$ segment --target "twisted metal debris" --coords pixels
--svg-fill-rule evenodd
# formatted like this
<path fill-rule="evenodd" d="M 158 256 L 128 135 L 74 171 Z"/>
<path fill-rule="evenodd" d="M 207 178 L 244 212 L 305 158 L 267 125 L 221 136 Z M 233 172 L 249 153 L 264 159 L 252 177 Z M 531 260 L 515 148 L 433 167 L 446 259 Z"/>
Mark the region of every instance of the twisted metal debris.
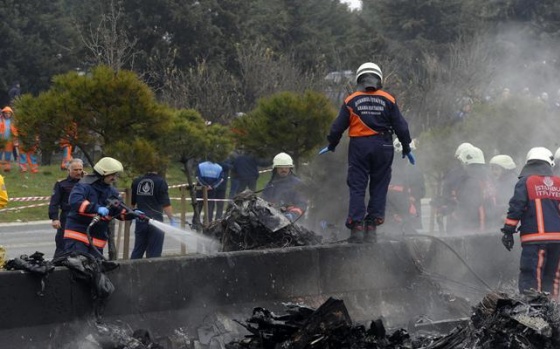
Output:
<path fill-rule="evenodd" d="M 223 219 L 213 222 L 203 233 L 221 241 L 223 251 L 231 251 L 276 248 L 295 246 L 315 245 L 321 243 L 321 236 L 303 227 L 292 222 L 283 215 L 281 211 L 268 202 L 257 196 L 254 192 L 247 190 L 234 197 L 233 202 L 228 208 Z"/>
<path fill-rule="evenodd" d="M 411 334 L 405 329 L 399 329 L 390 334 L 385 328 L 381 319 L 371 321 L 368 326 L 362 325 L 353 325 L 342 300 L 330 298 L 316 310 L 303 306 L 286 304 L 287 315 L 277 315 L 263 308 L 254 308 L 252 317 L 244 323 L 237 321 L 251 333 L 243 339 L 229 342 L 226 349 L 287 348 L 301 349 L 306 348 L 326 349 L 331 348 L 411 349 L 504 349 L 508 348 L 523 349 L 551 349 L 560 347 L 560 316 L 557 303 L 550 301 L 548 295 L 536 292 L 528 295 L 509 296 L 503 293 L 494 292 L 487 295 L 474 309 L 470 321 L 456 327 L 447 335 L 433 333 Z"/>

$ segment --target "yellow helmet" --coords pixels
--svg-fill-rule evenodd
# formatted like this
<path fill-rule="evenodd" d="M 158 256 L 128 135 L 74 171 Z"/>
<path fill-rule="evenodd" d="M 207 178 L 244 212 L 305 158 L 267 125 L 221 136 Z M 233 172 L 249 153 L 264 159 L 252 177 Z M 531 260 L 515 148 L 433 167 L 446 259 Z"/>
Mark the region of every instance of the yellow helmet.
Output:
<path fill-rule="evenodd" d="M 121 162 L 113 158 L 109 157 L 104 157 L 97 162 L 93 167 L 94 171 L 103 176 L 106 176 L 122 172 L 123 170 L 123 166 Z"/>

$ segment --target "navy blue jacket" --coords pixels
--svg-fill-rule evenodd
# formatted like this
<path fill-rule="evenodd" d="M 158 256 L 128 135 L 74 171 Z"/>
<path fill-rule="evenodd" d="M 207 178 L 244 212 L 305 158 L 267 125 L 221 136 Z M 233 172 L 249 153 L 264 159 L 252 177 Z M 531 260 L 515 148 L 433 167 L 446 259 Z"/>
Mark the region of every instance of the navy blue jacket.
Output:
<path fill-rule="evenodd" d="M 299 209 L 300 216 L 307 208 L 307 201 L 301 193 L 301 186 L 302 182 L 299 178 L 292 174 L 286 177 L 279 177 L 274 174 L 263 190 L 261 197 L 271 203 L 278 207 L 289 207 L 293 206 Z"/>
<path fill-rule="evenodd" d="M 543 161 L 530 162 L 522 169 L 519 181 L 516 184 L 513 197 L 509 200 L 509 207 L 506 220 L 506 225 L 516 226 L 520 223 L 519 230 L 521 234 L 521 240 L 522 244 L 560 243 L 560 177 L 554 176 L 552 172 L 552 167 Z"/>
<path fill-rule="evenodd" d="M 135 178 L 131 186 L 131 203 L 144 213 L 149 217 L 159 221 L 163 221 L 163 216 L 162 212 L 164 207 L 170 206 L 171 204 L 168 192 L 168 184 L 159 174 L 152 172 L 139 177 Z"/>
<path fill-rule="evenodd" d="M 54 186 L 49 205 L 48 212 L 49 219 L 53 220 L 57 220 L 66 216 L 70 210 L 70 205 L 68 201 L 70 193 L 75 185 L 80 179 L 73 178 L 69 176 L 62 180 L 57 181 Z"/>
<path fill-rule="evenodd" d="M 333 123 L 329 134 L 327 137 L 330 145 L 336 147 L 346 129 L 350 128 L 348 133 L 350 137 L 367 137 L 379 134 L 385 135 L 395 133 L 403 147 L 403 153 L 407 154 L 410 150 L 409 146 L 411 139 L 408 128 L 408 124 L 402 115 L 393 96 L 386 92 L 381 90 L 374 91 L 358 91 L 347 97 L 340 109 L 338 116 Z"/>
<path fill-rule="evenodd" d="M 92 183 L 90 183 L 96 175 L 92 174 L 81 179 L 74 187 L 70 194 L 69 201 L 71 209 L 67 217 L 64 234 L 64 238 L 70 238 L 88 244 L 86 233 L 88 227 L 92 220 L 97 214 L 98 207 L 107 206 L 107 199 L 111 197 L 120 197 L 119 193 L 114 187 L 103 182 L 101 177 Z M 120 220 L 131 220 L 136 217 L 132 214 L 127 214 L 123 208 L 111 207 L 108 216 L 103 218 L 90 229 L 90 233 L 94 241 L 94 245 L 100 248 L 104 247 L 108 239 L 108 226 L 112 218 L 116 218 Z"/>

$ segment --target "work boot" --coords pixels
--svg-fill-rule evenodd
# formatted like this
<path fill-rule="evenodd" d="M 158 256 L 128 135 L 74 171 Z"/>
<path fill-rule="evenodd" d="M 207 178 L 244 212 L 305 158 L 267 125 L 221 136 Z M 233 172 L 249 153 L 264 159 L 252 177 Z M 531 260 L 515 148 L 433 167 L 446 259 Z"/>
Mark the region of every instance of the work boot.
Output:
<path fill-rule="evenodd" d="M 373 243 L 377 242 L 377 226 L 383 224 L 384 220 L 381 218 L 372 218 L 366 217 L 365 222 L 365 230 L 364 241 L 368 243 Z"/>
<path fill-rule="evenodd" d="M 377 228 L 374 222 L 366 219 L 365 226 L 364 242 L 369 243 L 373 243 L 377 242 L 377 231 L 376 233 Z"/>
<path fill-rule="evenodd" d="M 351 229 L 350 236 L 347 240 L 350 243 L 363 243 L 364 239 L 364 231 L 365 227 L 363 222 L 359 221 L 353 222 Z"/>

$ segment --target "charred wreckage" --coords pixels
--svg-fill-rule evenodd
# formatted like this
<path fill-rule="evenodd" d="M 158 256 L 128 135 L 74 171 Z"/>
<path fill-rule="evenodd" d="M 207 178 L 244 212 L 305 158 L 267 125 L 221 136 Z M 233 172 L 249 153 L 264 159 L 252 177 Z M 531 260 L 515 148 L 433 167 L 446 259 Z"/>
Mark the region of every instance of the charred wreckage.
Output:
<path fill-rule="evenodd" d="M 548 294 L 535 292 L 523 295 L 513 295 L 497 292 L 491 292 L 485 296 L 479 304 L 472 308 L 470 317 L 452 320 L 442 326 L 416 326 L 412 324 L 406 329 L 387 330 L 381 318 L 365 323 L 354 323 L 341 299 L 330 298 L 316 309 L 300 304 L 284 303 L 285 314 L 277 315 L 263 307 L 254 308 L 252 316 L 244 321 L 234 320 L 250 333 L 243 338 L 231 341 L 224 346 L 228 349 L 329 348 L 415 349 L 492 348 L 546 349 L 560 347 L 560 314 L 557 303 L 550 300 Z M 31 255 L 9 260 L 6 264 L 7 270 L 24 270 L 41 277 L 41 287 L 37 294 L 41 296 L 48 276 L 56 266 L 63 266 L 72 270 L 76 279 L 87 282 L 91 290 L 98 330 L 87 338 L 91 348 L 184 348 L 208 348 L 190 341 L 175 345 L 153 339 L 147 330 L 134 330 L 102 322 L 103 307 L 114 288 L 105 273 L 118 267 L 118 263 L 78 253 L 68 254 L 52 261 L 45 260 L 41 252 Z M 204 230 L 204 234 L 220 241 L 223 251 L 234 251 L 314 245 L 322 244 L 322 237 L 286 218 L 280 210 L 250 191 L 245 191 L 234 198 L 223 219 L 216 221 Z"/>

